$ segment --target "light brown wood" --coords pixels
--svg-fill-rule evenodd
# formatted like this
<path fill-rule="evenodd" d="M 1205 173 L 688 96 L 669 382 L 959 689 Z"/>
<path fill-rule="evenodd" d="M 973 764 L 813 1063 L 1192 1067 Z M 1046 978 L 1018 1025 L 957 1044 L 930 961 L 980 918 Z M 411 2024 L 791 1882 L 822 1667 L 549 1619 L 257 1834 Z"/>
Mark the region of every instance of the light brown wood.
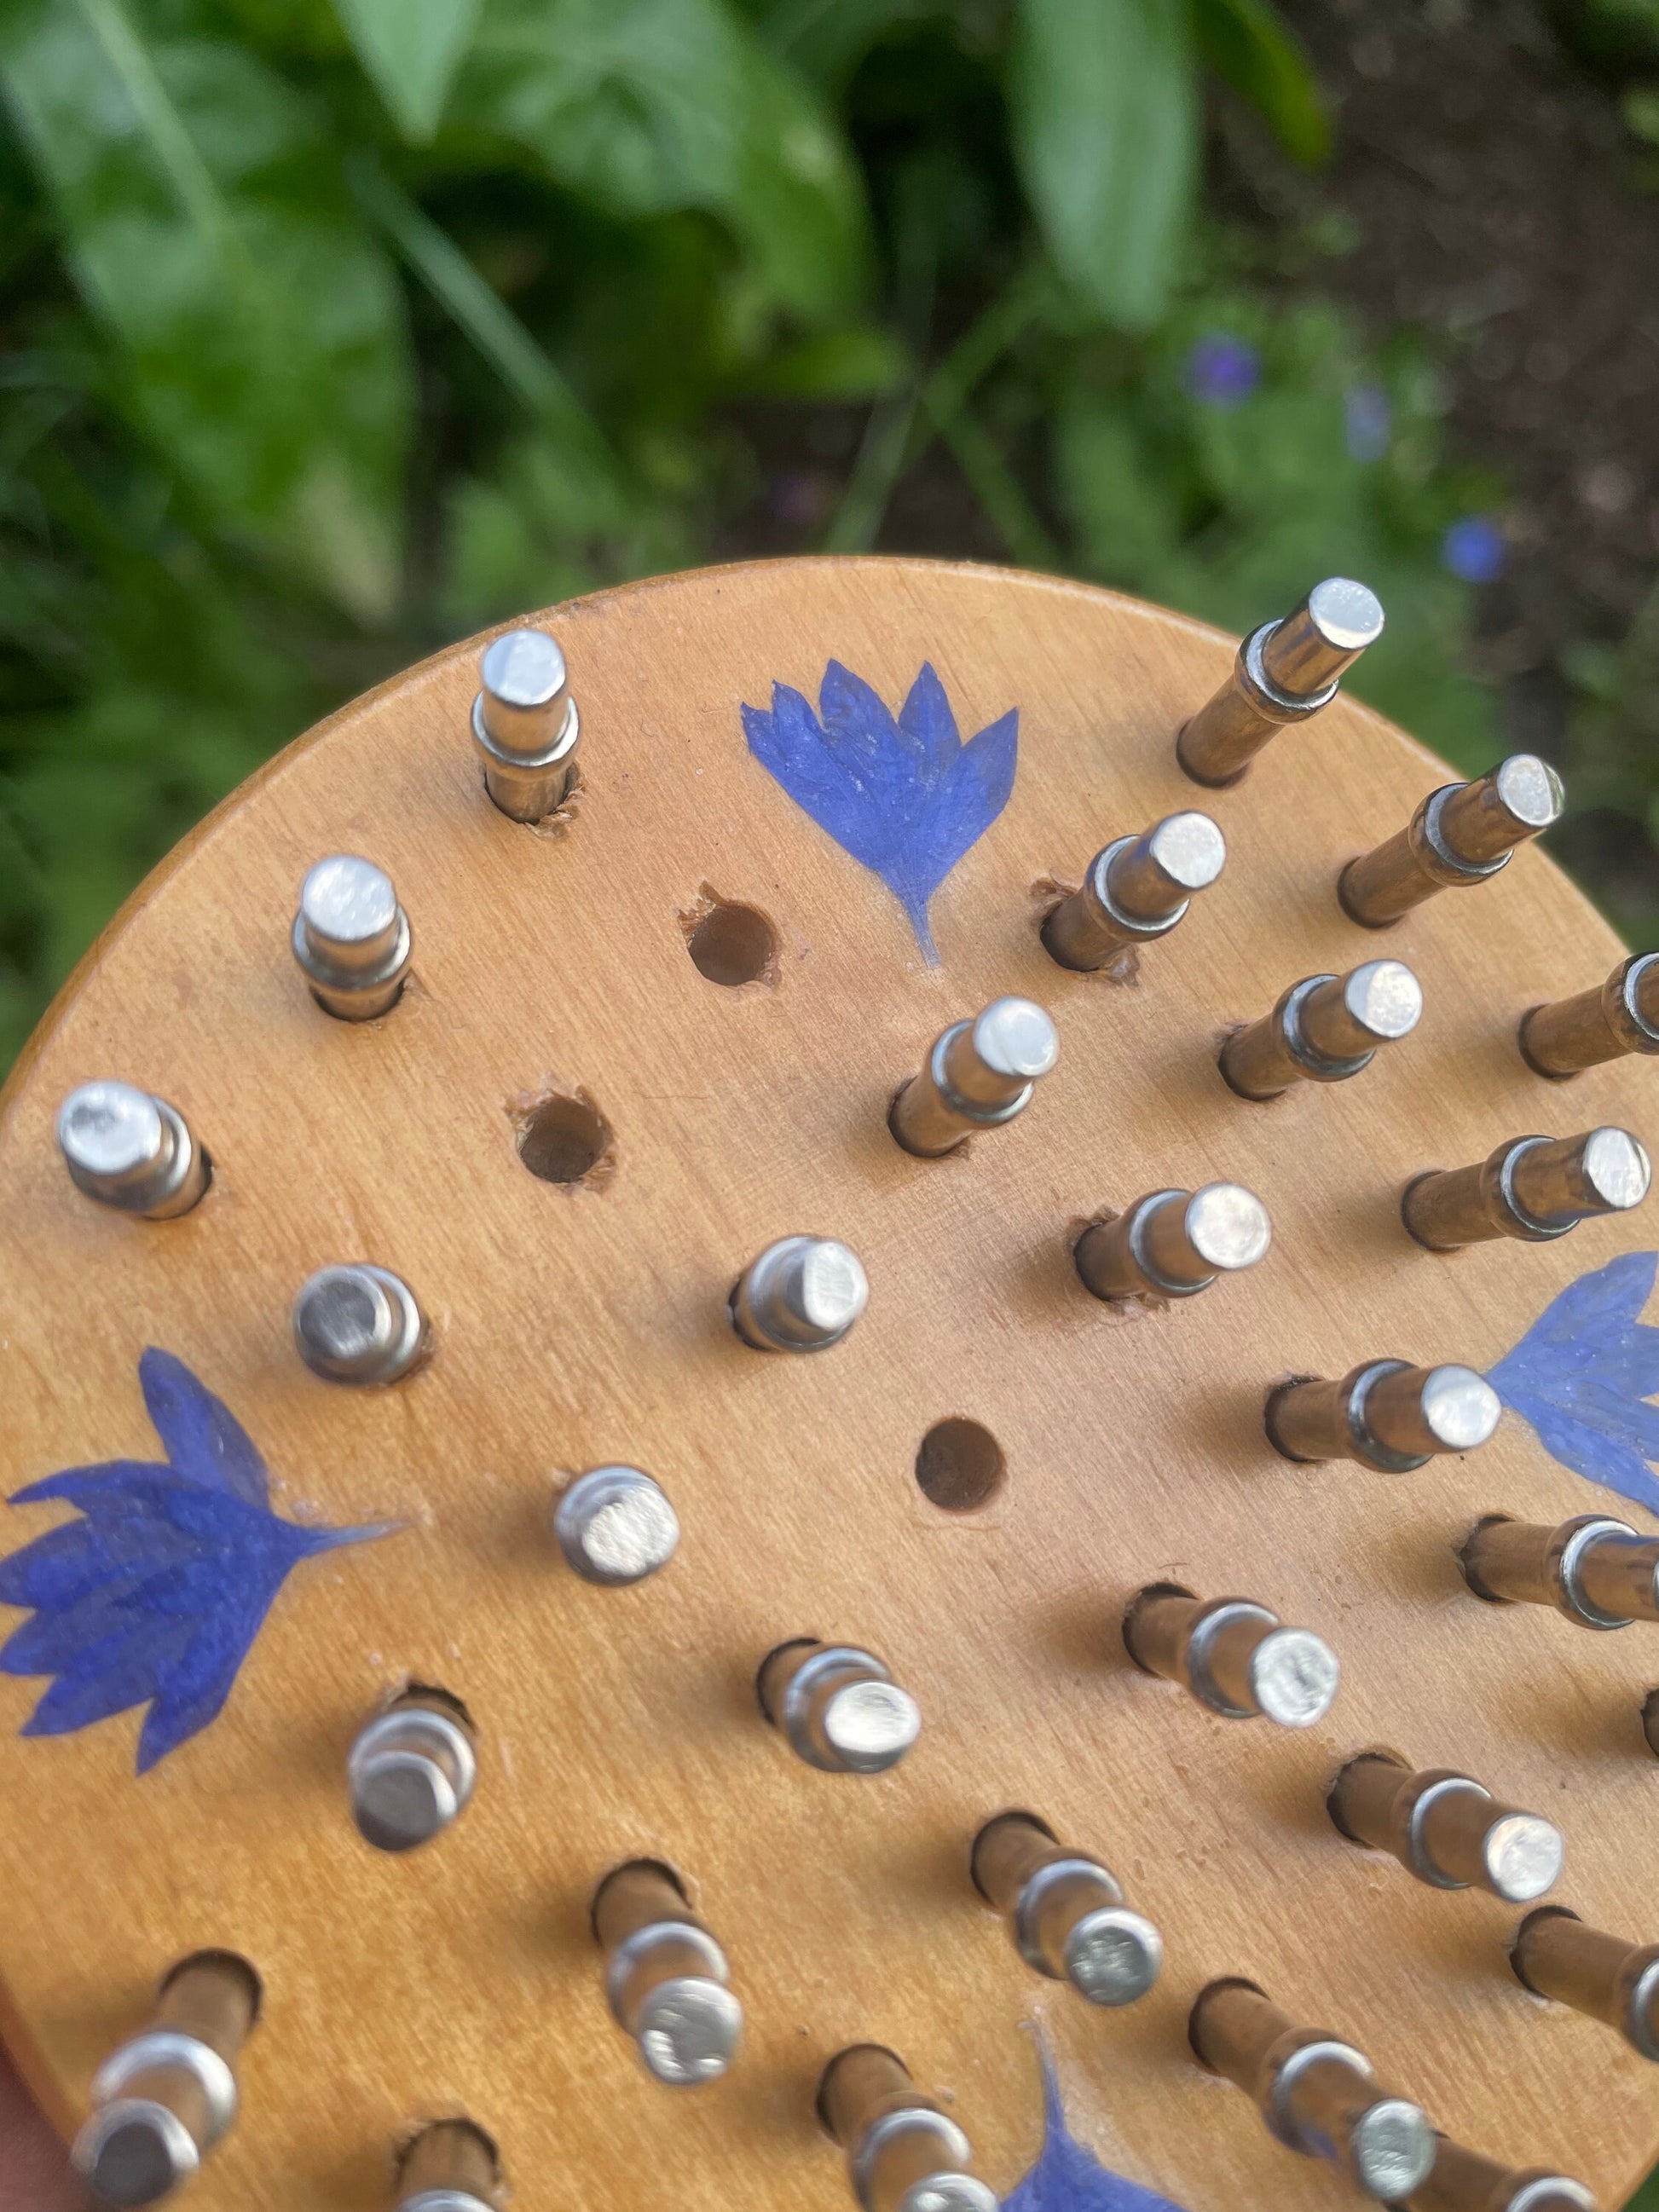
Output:
<path fill-rule="evenodd" d="M 334 718 L 241 791 L 146 884 L 70 986 L 11 1084 L 0 1124 L 0 1485 L 155 1446 L 135 1376 L 146 1343 L 177 1352 L 248 1427 L 289 1516 L 409 1527 L 295 1571 L 217 1722 L 137 1781 L 135 1713 L 54 1741 L 16 1735 L 44 1684 L 0 1679 L 0 1962 L 9 2040 L 62 2127 L 175 1955 L 208 1945 L 245 1952 L 265 1983 L 236 2127 L 194 2188 L 202 2212 L 365 2212 L 388 2201 L 393 2150 L 422 2118 L 466 2112 L 498 2140 L 516 2205 L 613 2212 L 671 2193 L 684 2212 L 830 2212 L 848 2202 L 842 2160 L 813 2120 L 817 2074 L 842 2044 L 886 2043 L 964 2124 L 993 2185 L 1009 2191 L 1039 2146 L 1035 2021 L 1054 2050 L 1073 2130 L 1111 2166 L 1194 2211 L 1334 2203 L 1342 2185 L 1271 2142 L 1249 2102 L 1193 2063 L 1186 2010 L 1212 1976 L 1254 1977 L 1291 2016 L 1347 2034 L 1451 2136 L 1512 2164 L 1560 2166 L 1617 2203 L 1659 2150 L 1659 2077 L 1603 2028 L 1527 1996 L 1503 1956 L 1514 1914 L 1484 1895 L 1435 1893 L 1336 1836 L 1323 1804 L 1335 1768 L 1369 1745 L 1469 1771 L 1566 1829 L 1565 1904 L 1632 1937 L 1659 1931 L 1656 1774 L 1638 1719 L 1659 1636 L 1591 1636 L 1540 1610 L 1482 1607 L 1459 1585 L 1452 1547 L 1483 1510 L 1550 1522 L 1604 1503 L 1510 1416 L 1482 1453 L 1399 1478 L 1279 1460 L 1261 1434 L 1267 1384 L 1382 1355 L 1492 1364 L 1566 1282 L 1655 1234 L 1646 1218 L 1438 1259 L 1403 1236 L 1397 1194 L 1413 1170 L 1481 1158 L 1506 1134 L 1647 1122 L 1653 1071 L 1630 1060 L 1547 1085 L 1514 1050 L 1520 1012 L 1606 974 L 1615 939 L 1537 852 L 1376 938 L 1342 918 L 1338 865 L 1401 823 L 1442 771 L 1425 751 L 1351 701 L 1277 739 L 1237 790 L 1200 794 L 1175 766 L 1174 730 L 1226 672 L 1230 640 L 1107 592 L 984 570 L 859 560 L 734 568 L 603 594 L 556 611 L 584 727 L 580 801 L 556 834 L 517 826 L 487 804 L 467 737 L 477 644 L 447 652 Z M 896 703 L 930 659 L 967 735 L 1018 706 L 1021 763 L 1010 805 L 936 896 L 932 969 L 890 892 L 815 826 L 746 750 L 738 711 L 782 679 L 813 696 L 833 655 Z M 587 1905 L 606 1869 L 635 1856 L 673 1864 L 727 1952 L 749 2027 L 732 2074 L 691 2095 L 657 2087 L 605 2010 Z M 1167 1937 L 1164 1978 L 1143 2003 L 1106 2016 L 1030 1974 L 966 1873 L 976 1829 L 1016 1804 L 1108 1863 Z M 1334 1643 L 1346 1677 L 1330 1718 L 1305 1736 L 1218 1719 L 1126 1662 L 1117 1626 L 1128 1595 L 1153 1579 L 1255 1597 Z M 1223 822 L 1230 866 L 1128 986 L 1059 969 L 1038 944 L 1034 883 L 1073 880 L 1104 839 L 1195 804 Z M 1300 975 L 1398 949 L 1425 984 L 1422 1028 L 1355 1080 L 1250 1106 L 1220 1081 L 1217 1042 Z M 1264 1196 L 1276 1242 L 1260 1267 L 1168 1311 L 1121 1316 L 1080 1291 L 1067 1231 L 1156 1187 L 1228 1177 Z M 942 1026 L 1007 991 L 1036 997 L 1059 1020 L 1063 1058 L 1020 1121 L 935 1162 L 893 1144 L 885 1107 Z M 376 1856 L 352 1827 L 342 1769 L 356 1726 L 409 1677 L 464 1698 L 480 1729 L 477 1794 L 453 1832 L 406 1857 Z M 804 1633 L 866 1644 L 921 1700 L 925 1733 L 902 1767 L 868 1781 L 811 1771 L 757 1716 L 753 1671 L 772 1645 Z M 216 1164 L 206 1201 L 170 1224 L 116 1217 L 71 1188 L 52 1141 L 61 1096 L 105 1073 L 151 1087 L 184 1109 Z M 384 1021 L 349 1027 L 312 1003 L 286 945 L 301 875 L 339 848 L 385 864 L 414 923 L 414 983 Z M 301 1367 L 287 1337 L 293 1292 L 321 1264 L 360 1257 L 404 1274 L 434 1323 L 430 1361 L 385 1394 L 331 1389 Z M 871 1308 L 844 1345 L 805 1359 L 746 1350 L 723 1311 L 736 1273 L 770 1238 L 802 1230 L 843 1237 L 869 1272 Z M 672 1566 L 631 1589 L 590 1588 L 562 1565 L 547 1522 L 561 1474 L 617 1459 L 662 1482 L 685 1528 Z M 602 1188 L 551 1188 L 520 1165 L 514 1115 L 549 1089 L 591 1097 L 613 1138 Z M 1007 1476 L 983 1515 L 937 1511 L 914 1479 L 921 1436 L 951 1414 L 993 1431 Z M 775 978 L 722 988 L 687 956 L 707 884 L 773 922 Z M 44 1504 L 7 1516 L 8 1549 L 70 1516 Z"/>

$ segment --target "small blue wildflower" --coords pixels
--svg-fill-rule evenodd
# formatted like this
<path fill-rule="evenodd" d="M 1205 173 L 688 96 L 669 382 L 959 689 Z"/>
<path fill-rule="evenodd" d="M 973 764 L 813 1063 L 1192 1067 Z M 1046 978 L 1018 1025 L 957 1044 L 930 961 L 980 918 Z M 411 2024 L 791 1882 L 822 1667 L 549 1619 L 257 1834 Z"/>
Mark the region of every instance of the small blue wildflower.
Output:
<path fill-rule="evenodd" d="M 1233 409 L 1249 398 L 1260 385 L 1263 365 L 1258 349 L 1245 341 L 1225 332 L 1211 332 L 1199 338 L 1190 349 L 1184 365 L 1183 380 L 1189 395 L 1201 404 L 1224 410 Z"/>
<path fill-rule="evenodd" d="M 1474 585 L 1491 584 L 1504 575 L 1507 564 L 1507 548 L 1501 527 L 1491 516 L 1470 515 L 1458 519 L 1445 531 L 1441 547 L 1441 563 L 1461 580 Z"/>

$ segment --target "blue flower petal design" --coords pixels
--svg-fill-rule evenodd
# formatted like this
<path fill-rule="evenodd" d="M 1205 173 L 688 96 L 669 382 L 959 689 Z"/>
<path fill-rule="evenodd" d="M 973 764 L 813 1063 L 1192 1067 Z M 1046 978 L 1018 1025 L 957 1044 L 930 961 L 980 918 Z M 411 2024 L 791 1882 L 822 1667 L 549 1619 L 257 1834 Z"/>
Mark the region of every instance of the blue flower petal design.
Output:
<path fill-rule="evenodd" d="M 1045 2050 L 1042 2054 L 1045 2118 L 1044 2142 L 1036 2165 L 1003 2202 L 1002 2212 L 1182 2212 L 1173 2202 L 1109 2171 L 1068 2133 L 1054 2063 Z"/>
<path fill-rule="evenodd" d="M 771 709 L 741 707 L 749 749 L 793 799 L 854 858 L 881 877 L 902 904 L 928 963 L 939 961 L 928 917 L 929 901 L 944 879 L 1001 812 L 1012 791 L 1017 763 L 1018 714 L 1014 708 L 963 744 L 944 686 L 931 664 L 924 663 L 896 719 L 870 685 L 833 659 L 824 669 L 817 713 L 799 690 L 775 683 Z"/>
<path fill-rule="evenodd" d="M 1624 1255 L 1569 1285 L 1487 1376 L 1504 1403 L 1530 1424 L 1547 1450 L 1571 1470 L 1659 1514 L 1659 1484 L 1649 1463 L 1659 1461 L 1659 1409 L 1649 1401 L 1659 1390 L 1659 1329 L 1638 1320 L 1654 1289 L 1659 1254 L 1638 1252 Z"/>
<path fill-rule="evenodd" d="M 137 1757 L 140 1774 L 216 1718 L 283 1581 L 301 1559 L 395 1532 L 398 1522 L 344 1528 L 302 1528 L 270 1511 L 265 1467 L 252 1441 L 228 1408 L 174 1356 L 152 1347 L 141 1356 L 138 1376 L 149 1414 L 168 1456 L 164 1463 L 121 1460 L 57 1473 L 12 1495 L 12 1505 L 59 1499 L 75 1506 L 82 1517 L 52 1529 L 0 1562 L 0 1602 L 32 1612 L 0 1649 L 0 1674 L 54 1677 L 21 1733 L 30 1737 L 68 1733 L 148 1703 Z"/>

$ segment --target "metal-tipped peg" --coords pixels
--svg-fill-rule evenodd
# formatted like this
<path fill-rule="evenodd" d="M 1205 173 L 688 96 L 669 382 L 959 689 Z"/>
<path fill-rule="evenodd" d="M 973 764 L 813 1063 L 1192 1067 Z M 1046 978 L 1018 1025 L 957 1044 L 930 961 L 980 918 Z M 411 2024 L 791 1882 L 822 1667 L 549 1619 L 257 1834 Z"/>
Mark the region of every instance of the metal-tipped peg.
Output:
<path fill-rule="evenodd" d="M 777 1646 L 763 1662 L 756 1685 L 764 1717 L 781 1730 L 797 1755 L 808 1764 L 826 1771 L 866 1775 L 879 1773 L 899 1763 L 920 1735 L 921 1716 L 915 1699 L 896 1681 L 884 1662 L 865 1650 L 801 1638 Z"/>
<path fill-rule="evenodd" d="M 1536 1073 L 1561 1081 L 1587 1068 L 1630 1054 L 1659 1054 L 1659 953 L 1631 956 L 1616 966 L 1603 984 L 1571 997 L 1533 1007 L 1522 1019 L 1517 1037 L 1522 1056 Z"/>
<path fill-rule="evenodd" d="M 493 2140 L 471 2120 L 447 2118 L 427 2126 L 408 2143 L 398 2163 L 394 2212 L 498 2212 L 502 2177 L 498 2153 Z"/>
<path fill-rule="evenodd" d="M 327 1012 L 347 1021 L 365 1021 L 386 1013 L 401 994 L 410 959 L 411 932 L 408 917 L 397 898 L 390 876 L 373 863 L 358 856 L 337 854 L 316 862 L 304 878 L 292 929 L 292 951 L 314 999 Z"/>
<path fill-rule="evenodd" d="M 1370 2063 L 1358 2051 L 1320 2030 L 1299 2028 L 1255 1984 L 1239 1978 L 1214 1981 L 1200 1992 L 1190 2014 L 1188 2038 L 1202 2064 L 1234 2082 L 1257 2104 L 1271 2133 L 1289 2149 L 1335 2163 L 1365 2195 L 1389 2204 L 1407 2197 L 1427 2179 L 1435 2160 L 1437 2136 L 1421 2109 L 1378 2083 Z"/>
<path fill-rule="evenodd" d="M 361 1728 L 348 1758 L 347 1779 L 354 1820 L 364 1839 L 379 1850 L 398 1853 L 429 1842 L 452 1826 L 466 1807 L 476 1784 L 477 1760 L 473 1728 L 463 1705 L 441 1690 L 412 1686 Z"/>
<path fill-rule="evenodd" d="M 1310 1462 L 1349 1458 L 1376 1471 L 1408 1474 L 1436 1455 L 1471 1451 L 1491 1438 L 1502 1412 L 1501 1400 L 1482 1376 L 1458 1364 L 1422 1368 L 1394 1359 L 1363 1363 L 1337 1382 L 1311 1377 L 1279 1385 L 1269 1395 L 1265 1418 L 1268 1440 L 1286 1458 Z"/>
<path fill-rule="evenodd" d="M 73 2143 L 73 2161 L 100 2202 L 121 2209 L 156 2203 L 189 2179 L 229 2128 L 237 2112 L 237 2057 L 258 2013 L 259 1978 L 246 1961 L 231 1954 L 206 1950 L 179 1960 L 163 1983 L 148 2028 L 115 2050 L 99 2069 L 91 2085 L 92 2110 Z"/>
<path fill-rule="evenodd" d="M 741 2005 L 728 1987 L 729 1970 L 721 1947 L 690 1911 L 684 1885 L 673 1870 L 656 1862 L 635 1861 L 616 1869 L 601 1884 L 592 1907 L 594 1931 L 606 1958 L 605 1987 L 614 2018 L 635 2043 L 650 2073 L 670 2087 L 695 2087 L 723 2075 L 735 2055 L 744 2021 Z"/>
<path fill-rule="evenodd" d="M 1566 1139 L 1530 1135 L 1506 1141 L 1475 1166 L 1422 1173 L 1406 1186 L 1401 1200 L 1401 1218 L 1410 1236 L 1429 1249 L 1443 1253 L 1501 1237 L 1542 1242 L 1564 1235 L 1583 1220 L 1630 1210 L 1647 1197 L 1652 1173 L 1643 1144 L 1626 1130 L 1606 1126 Z"/>
<path fill-rule="evenodd" d="M 1659 2063 L 1659 1943 L 1641 1945 L 1591 1928 L 1565 1907 L 1542 1905 L 1522 1921 L 1511 1944 L 1510 1961 L 1517 1978 L 1537 1996 L 1559 2002 L 1616 2029 L 1642 2057 Z"/>
<path fill-rule="evenodd" d="M 907 1081 L 892 1103 L 889 1120 L 893 1136 L 906 1151 L 922 1157 L 940 1157 L 977 1132 L 1013 1121 L 1030 1102 L 1036 1082 L 1052 1071 L 1059 1056 L 1059 1035 L 1048 1012 L 1030 1000 L 1010 995 L 994 1001 L 975 1020 L 955 1023 L 937 1039 L 921 1073 Z"/>
<path fill-rule="evenodd" d="M 485 649 L 481 660 L 481 685 L 471 712 L 471 735 L 483 763 L 485 786 L 496 807 L 516 820 L 533 823 L 553 812 L 568 794 L 580 732 L 576 703 L 568 691 L 565 659 L 556 641 L 544 631 L 526 629 L 503 633 Z"/>
<path fill-rule="evenodd" d="M 568 1565 L 586 1581 L 604 1586 L 623 1586 L 642 1580 L 667 1565 L 678 1547 L 681 1528 L 672 1504 L 659 1486 L 640 1468 L 610 1464 L 577 1476 L 562 1494 L 554 1516 L 555 1534 Z"/>
<path fill-rule="evenodd" d="M 1264 1717 L 1282 1728 L 1313 1726 L 1328 1712 L 1340 1685 L 1340 1663 L 1324 1640 L 1309 1630 L 1285 1626 L 1276 1614 L 1254 1601 L 1233 1597 L 1205 1601 L 1177 1584 L 1149 1584 L 1139 1593 L 1125 1616 L 1122 1636 L 1131 1660 L 1146 1672 L 1179 1683 L 1211 1710 L 1228 1718 Z"/>
<path fill-rule="evenodd" d="M 1121 1883 L 1100 1861 L 1062 1845 L 1047 1825 L 1029 1814 L 1012 1812 L 999 1815 L 980 1830 L 970 1854 L 970 1876 L 982 1897 L 1006 1918 L 1020 1955 L 1033 1970 L 1051 1978 L 1066 1980 L 1091 2004 L 1114 2008 L 1135 2002 L 1154 1985 L 1164 1961 L 1163 1938 L 1150 1919 L 1127 1907 Z"/>
<path fill-rule="evenodd" d="M 853 2192 L 863 2212 L 996 2212 L 997 2198 L 988 2185 L 971 2174 L 971 2147 L 961 2126 L 932 2098 L 919 2091 L 903 2062 L 890 2051 L 868 2043 L 844 2049 L 831 2059 L 820 2081 L 817 2108 L 828 2133 L 846 2153 Z"/>
<path fill-rule="evenodd" d="M 396 1274 L 367 1262 L 329 1267 L 309 1277 L 296 1297 L 292 1315 L 293 1338 L 301 1358 L 312 1372 L 326 1380 L 354 1386 L 383 1386 L 407 1375 L 422 1352 L 425 1334 L 424 1318 L 411 1291 Z"/>
<path fill-rule="evenodd" d="M 1338 899 L 1350 919 L 1372 929 L 1387 927 L 1443 889 L 1480 884 L 1506 866 L 1512 850 L 1559 819 L 1565 801 L 1561 780 L 1549 763 L 1530 754 L 1511 756 L 1478 781 L 1442 787 L 1423 799 L 1407 827 L 1346 866 L 1339 878 Z"/>
<path fill-rule="evenodd" d="M 1105 847 L 1091 863 L 1082 886 L 1051 910 L 1042 925 L 1043 945 L 1058 963 L 1078 971 L 1098 970 L 1126 947 L 1160 938 L 1174 928 L 1187 913 L 1192 896 L 1217 880 L 1225 862 L 1225 842 L 1217 824 L 1202 812 L 1188 811 L 1166 817 L 1139 837 L 1122 836 Z"/>
<path fill-rule="evenodd" d="M 1544 2169 L 1512 2170 L 1442 2137 L 1437 2138 L 1434 2168 L 1427 2179 L 1404 2201 L 1407 2212 L 1595 2212 L 1594 2198 L 1581 2183 Z"/>
<path fill-rule="evenodd" d="M 732 1292 L 730 1309 L 734 1327 L 745 1342 L 760 1350 L 804 1352 L 827 1349 L 845 1337 L 868 1304 L 868 1282 L 857 1256 L 842 1243 L 798 1234 L 769 1245 L 747 1267 Z"/>
<path fill-rule="evenodd" d="M 57 1139 L 70 1178 L 79 1190 L 106 1206 L 153 1220 L 172 1219 L 198 1204 L 210 1180 L 210 1163 L 177 1109 L 160 1098 L 119 1080 L 104 1079 L 81 1085 L 64 1100 L 57 1119 Z"/>
<path fill-rule="evenodd" d="M 1424 1007 L 1421 987 L 1413 973 L 1399 961 L 1380 960 L 1364 963 L 1343 975 L 1316 975 L 1289 987 L 1267 1015 L 1230 1036 L 1218 1057 L 1221 1072 L 1232 1090 L 1254 1102 L 1275 1098 L 1300 1080 L 1330 1083 L 1346 1079 L 1368 1066 L 1380 1046 L 1401 1039 L 1416 1027 Z"/>
<path fill-rule="evenodd" d="M 1339 1773 L 1328 1802 L 1334 1825 L 1349 1841 L 1390 1854 L 1419 1881 L 1443 1890 L 1478 1887 L 1510 1903 L 1531 1903 L 1547 1893 L 1559 1878 L 1565 1849 L 1561 1833 L 1548 1820 L 1497 1801 L 1482 1784 L 1459 1772 L 1437 1770 L 1414 1771 L 1389 1753 L 1366 1753 L 1348 1762 Z"/>
<path fill-rule="evenodd" d="M 1218 1273 L 1248 1269 L 1264 1256 L 1271 1243 L 1271 1226 L 1262 1201 L 1239 1185 L 1212 1183 L 1193 1192 L 1171 1188 L 1148 1193 L 1113 1219 L 1091 1224 L 1075 1243 L 1073 1255 L 1080 1279 L 1094 1297 L 1108 1302 L 1149 1294 L 1174 1298 L 1187 1297 L 1212 1285 Z"/>
<path fill-rule="evenodd" d="M 1319 582 L 1288 617 L 1263 623 L 1243 641 L 1227 681 L 1178 733 L 1176 753 L 1181 768 L 1194 781 L 1214 788 L 1235 784 L 1280 726 L 1308 720 L 1334 699 L 1341 676 L 1383 630 L 1383 611 L 1375 594 L 1363 584 L 1340 576 Z"/>
<path fill-rule="evenodd" d="M 1461 1549 L 1458 1564 L 1473 1594 L 1492 1602 L 1534 1604 L 1553 1607 L 1579 1625 L 1602 1631 L 1621 1628 L 1637 1622 L 1659 1623 L 1659 1539 L 1642 1536 L 1626 1524 L 1607 1516 L 1587 1513 L 1554 1527 L 1522 1522 L 1499 1514 L 1478 1522 Z"/>

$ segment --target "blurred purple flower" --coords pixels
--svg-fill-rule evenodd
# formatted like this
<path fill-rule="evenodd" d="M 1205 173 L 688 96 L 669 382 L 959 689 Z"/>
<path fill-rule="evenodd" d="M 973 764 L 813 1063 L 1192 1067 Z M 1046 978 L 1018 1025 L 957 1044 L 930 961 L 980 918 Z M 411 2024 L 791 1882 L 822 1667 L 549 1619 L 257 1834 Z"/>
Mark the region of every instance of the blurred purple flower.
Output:
<path fill-rule="evenodd" d="M 1189 349 L 1184 367 L 1184 380 L 1189 395 L 1203 405 L 1231 410 L 1253 395 L 1261 380 L 1262 364 L 1259 351 L 1248 343 L 1225 332 L 1211 332 L 1199 338 Z"/>
<path fill-rule="evenodd" d="M 1376 385 L 1363 385 L 1350 388 L 1345 398 L 1345 433 L 1347 453 L 1353 460 L 1362 463 L 1376 462 L 1387 454 L 1392 441 L 1392 406 L 1387 392 Z"/>
<path fill-rule="evenodd" d="M 1507 564 L 1507 550 L 1501 526 L 1489 516 L 1472 515 L 1462 517 L 1448 527 L 1441 544 L 1441 563 L 1458 579 L 1473 585 L 1492 584 L 1503 575 Z"/>

